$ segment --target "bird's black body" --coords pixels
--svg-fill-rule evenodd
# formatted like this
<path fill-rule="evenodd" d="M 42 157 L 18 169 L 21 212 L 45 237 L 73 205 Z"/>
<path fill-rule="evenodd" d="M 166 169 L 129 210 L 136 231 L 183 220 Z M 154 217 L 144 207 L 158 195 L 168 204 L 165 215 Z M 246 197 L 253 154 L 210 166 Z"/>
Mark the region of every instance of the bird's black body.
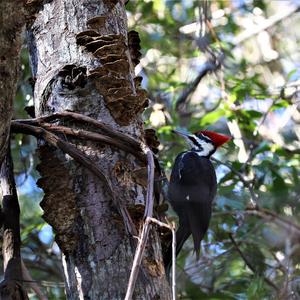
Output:
<path fill-rule="evenodd" d="M 187 238 L 192 234 L 194 242 L 194 248 L 198 258 L 200 247 L 200 243 L 204 236 L 208 228 L 212 209 L 212 202 L 215 196 L 217 187 L 215 170 L 211 162 L 208 157 L 201 156 L 195 151 L 191 150 L 179 154 L 176 159 L 172 171 L 169 186 L 168 194 L 170 203 L 177 214 L 179 218 L 179 227 L 176 233 L 176 254 L 177 256 Z M 165 258 L 165 264 L 168 269 L 171 263 L 171 250 L 170 248 Z"/>
<path fill-rule="evenodd" d="M 200 250 L 200 244 L 208 228 L 211 216 L 212 208 L 212 203 L 215 196 L 217 187 L 215 170 L 209 158 L 220 146 L 229 141 L 231 137 L 207 130 L 203 130 L 192 134 L 174 130 L 173 132 L 184 138 L 189 146 L 191 150 L 180 153 L 176 158 L 172 171 L 169 186 L 168 195 L 169 201 L 179 218 L 179 227 L 176 233 L 176 254 L 177 256 L 187 238 L 191 235 L 193 236 L 195 251 L 198 259 Z M 170 244 L 163 256 L 167 274 L 169 273 L 172 259 L 172 247 Z"/>
<path fill-rule="evenodd" d="M 189 235 L 192 234 L 194 241 L 194 245 L 196 253 L 199 253 L 200 243 L 208 228 L 211 215 L 212 202 L 215 196 L 217 187 L 215 171 L 213 166 L 209 158 L 198 156 L 197 152 L 193 151 L 189 151 L 181 153 L 176 159 L 171 176 L 169 190 L 169 198 L 173 208 L 178 215 L 180 222 L 178 232 L 178 245 L 177 251 L 179 251 L 182 245 Z"/>

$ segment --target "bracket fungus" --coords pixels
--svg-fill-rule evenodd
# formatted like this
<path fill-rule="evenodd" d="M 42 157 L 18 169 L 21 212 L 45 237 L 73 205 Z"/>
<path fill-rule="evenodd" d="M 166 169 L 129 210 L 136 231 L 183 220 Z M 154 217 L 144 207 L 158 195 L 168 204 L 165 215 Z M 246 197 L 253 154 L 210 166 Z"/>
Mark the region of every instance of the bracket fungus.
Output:
<path fill-rule="evenodd" d="M 96 89 L 101 93 L 108 108 L 115 121 L 121 125 L 128 125 L 148 104 L 147 92 L 141 88 L 142 77 L 137 77 L 132 80 L 130 76 L 130 59 L 133 65 L 137 64 L 141 55 L 140 51 L 140 41 L 137 31 L 132 31 L 128 33 L 128 46 L 126 43 L 124 36 L 119 34 L 115 34 L 101 35 L 94 30 L 87 30 L 80 33 L 76 36 L 77 44 L 84 47 L 85 50 L 92 53 L 99 61 L 101 66 L 89 70 L 88 78 L 94 81 Z M 94 17 L 88 21 L 88 27 L 96 29 L 96 22 L 99 26 L 106 20 L 100 17 Z M 130 57 L 126 54 L 130 52 Z"/>

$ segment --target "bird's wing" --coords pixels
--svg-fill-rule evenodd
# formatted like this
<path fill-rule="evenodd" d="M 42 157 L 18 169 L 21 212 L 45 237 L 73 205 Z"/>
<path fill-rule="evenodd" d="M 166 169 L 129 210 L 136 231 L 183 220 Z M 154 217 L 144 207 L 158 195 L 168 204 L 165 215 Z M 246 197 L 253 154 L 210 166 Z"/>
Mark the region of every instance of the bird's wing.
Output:
<path fill-rule="evenodd" d="M 211 215 L 211 205 L 216 193 L 216 175 L 212 164 L 208 158 L 198 156 L 195 152 L 187 152 L 179 154 L 175 162 L 171 176 L 169 191 L 169 196 L 173 207 L 179 217 L 180 223 L 180 228 L 184 227 L 185 233 L 192 233 L 196 254 L 199 255 L 200 243 L 207 231 Z M 187 234 L 183 235 L 186 239 Z M 182 245 L 182 241 L 178 241 Z"/>
<path fill-rule="evenodd" d="M 185 202 L 185 200 L 189 200 L 188 196 L 195 198 L 197 198 L 196 202 L 205 202 L 210 200 L 212 201 L 215 196 L 216 192 L 216 177 L 213 165 L 208 158 L 198 156 L 195 152 L 191 151 L 187 151 L 179 154 L 176 159 L 171 174 L 169 191 L 171 203 L 176 202 Z M 192 195 L 187 195 L 190 193 Z"/>

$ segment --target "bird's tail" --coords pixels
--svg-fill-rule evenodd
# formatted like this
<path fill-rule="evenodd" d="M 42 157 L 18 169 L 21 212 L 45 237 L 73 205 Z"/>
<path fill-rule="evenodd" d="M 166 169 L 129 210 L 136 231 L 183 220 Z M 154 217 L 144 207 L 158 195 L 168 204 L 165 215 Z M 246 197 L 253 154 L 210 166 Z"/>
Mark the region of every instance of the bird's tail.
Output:
<path fill-rule="evenodd" d="M 180 224 L 180 225 L 177 231 L 176 232 L 176 258 L 185 242 L 191 234 L 191 232 L 189 228 L 189 226 L 187 226 Z M 164 258 L 164 263 L 167 276 L 169 279 L 169 275 L 172 263 L 172 243 L 170 243 L 170 245 L 165 253 Z"/>

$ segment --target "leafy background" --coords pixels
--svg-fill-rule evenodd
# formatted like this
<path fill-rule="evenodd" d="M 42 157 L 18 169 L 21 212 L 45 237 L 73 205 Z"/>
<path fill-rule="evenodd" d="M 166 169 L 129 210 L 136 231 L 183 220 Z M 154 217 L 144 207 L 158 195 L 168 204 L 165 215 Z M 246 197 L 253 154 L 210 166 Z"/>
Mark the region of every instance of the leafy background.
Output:
<path fill-rule="evenodd" d="M 176 154 L 184 149 L 186 145 L 171 134 L 173 128 L 191 131 L 209 129 L 233 135 L 234 140 L 213 156 L 219 185 L 211 224 L 207 235 L 202 244 L 200 260 L 196 262 L 191 241 L 187 242 L 178 258 L 177 267 L 177 287 L 178 299 L 276 299 L 300 299 L 299 231 L 300 197 L 299 173 L 300 135 L 299 91 L 300 79 L 299 63 L 300 27 L 299 2 L 290 0 L 280 1 L 257 0 L 203 1 L 132 0 L 127 4 L 129 27 L 140 33 L 143 57 L 135 72 L 143 77 L 143 84 L 149 92 L 151 104 L 144 114 L 145 126 L 156 129 L 161 143 L 159 157 L 168 177 Z M 42 287 L 50 299 L 64 299 L 63 282 L 59 250 L 54 241 L 51 227 L 44 223 L 39 203 L 43 192 L 34 184 L 39 175 L 36 170 L 35 140 L 27 136 L 15 135 L 12 144 L 16 176 L 21 206 L 22 240 L 22 255 L 33 277 Z M 25 118 L 24 106 L 32 104 L 32 91 L 29 83 L 30 71 L 27 50 L 25 44 L 22 56 L 22 75 L 15 103 L 15 118 Z"/>

